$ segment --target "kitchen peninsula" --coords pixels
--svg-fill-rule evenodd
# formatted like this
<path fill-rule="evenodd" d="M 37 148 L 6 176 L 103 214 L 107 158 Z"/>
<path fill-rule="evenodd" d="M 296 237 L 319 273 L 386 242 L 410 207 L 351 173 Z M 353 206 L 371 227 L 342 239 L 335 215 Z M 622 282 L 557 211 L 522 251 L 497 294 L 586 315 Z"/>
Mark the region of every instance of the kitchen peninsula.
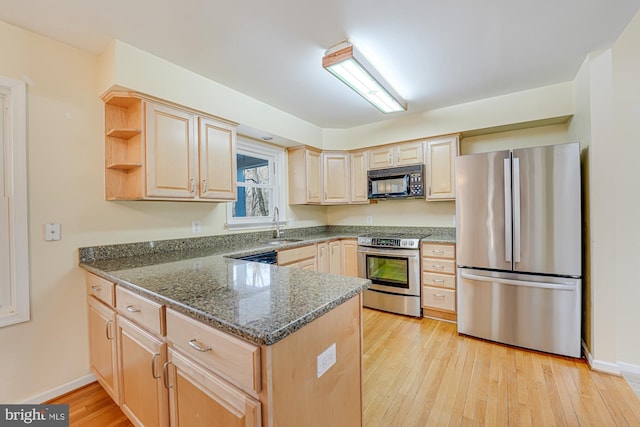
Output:
<path fill-rule="evenodd" d="M 226 426 L 323 425 L 362 425 L 362 291 L 370 285 L 368 280 L 237 260 L 224 255 L 265 250 L 264 246 L 227 235 L 213 241 L 192 239 L 107 246 L 80 249 L 80 264 L 87 272 L 87 290 L 89 295 L 91 366 L 101 383 L 129 418 L 140 424 L 153 425 L 216 425 L 213 420 Z M 280 247 L 309 244 L 305 241 Z"/>

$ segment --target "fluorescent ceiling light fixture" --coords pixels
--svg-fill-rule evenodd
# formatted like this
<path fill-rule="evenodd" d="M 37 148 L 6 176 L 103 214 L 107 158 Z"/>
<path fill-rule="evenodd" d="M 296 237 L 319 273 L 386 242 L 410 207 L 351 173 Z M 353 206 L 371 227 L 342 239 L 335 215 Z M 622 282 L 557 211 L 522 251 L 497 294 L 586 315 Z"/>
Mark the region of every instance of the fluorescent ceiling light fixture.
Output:
<path fill-rule="evenodd" d="M 334 75 L 384 113 L 389 113 L 407 110 L 407 104 L 353 46 L 350 42 L 344 42 L 327 50 L 323 58 L 323 67 Z"/>

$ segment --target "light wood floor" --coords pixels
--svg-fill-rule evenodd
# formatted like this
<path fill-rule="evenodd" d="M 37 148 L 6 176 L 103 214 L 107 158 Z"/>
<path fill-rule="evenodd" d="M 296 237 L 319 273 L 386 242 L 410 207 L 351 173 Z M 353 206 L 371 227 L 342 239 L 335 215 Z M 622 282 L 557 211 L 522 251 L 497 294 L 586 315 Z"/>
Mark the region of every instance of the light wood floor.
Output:
<path fill-rule="evenodd" d="M 591 371 L 584 361 L 517 349 L 458 335 L 454 324 L 427 319 L 417 319 L 364 309 L 364 426 L 371 427 L 465 426 L 640 426 L 640 400 L 622 378 Z M 99 385 L 95 383 L 49 402 L 70 404 L 70 426 L 128 426 L 132 425 Z"/>
<path fill-rule="evenodd" d="M 470 425 L 499 426 L 640 426 L 640 400 L 622 378 L 591 371 L 585 361 L 523 350 L 458 335 L 454 324 L 426 319 L 415 319 L 364 309 L 364 423 L 365 427 Z"/>

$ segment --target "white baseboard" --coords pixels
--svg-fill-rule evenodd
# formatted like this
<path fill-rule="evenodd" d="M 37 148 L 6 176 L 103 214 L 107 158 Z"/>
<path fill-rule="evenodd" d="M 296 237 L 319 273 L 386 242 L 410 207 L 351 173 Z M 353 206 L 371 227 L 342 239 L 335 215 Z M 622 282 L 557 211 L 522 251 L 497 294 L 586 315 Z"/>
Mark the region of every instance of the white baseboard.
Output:
<path fill-rule="evenodd" d="M 640 366 L 638 365 L 634 365 L 622 362 L 618 362 L 618 366 L 619 365 L 623 375 L 629 375 L 630 377 L 634 377 L 638 379 L 639 382 L 640 380 Z"/>
<path fill-rule="evenodd" d="M 94 374 L 88 374 L 84 376 L 72 381 L 56 387 L 22 401 L 21 404 L 40 404 L 91 383 L 97 380 Z"/>
<path fill-rule="evenodd" d="M 614 363 L 595 360 L 592 355 L 589 351 L 584 341 L 582 341 L 583 352 L 591 369 L 593 370 L 602 372 L 618 376 L 621 376 L 621 371 L 618 363 Z"/>

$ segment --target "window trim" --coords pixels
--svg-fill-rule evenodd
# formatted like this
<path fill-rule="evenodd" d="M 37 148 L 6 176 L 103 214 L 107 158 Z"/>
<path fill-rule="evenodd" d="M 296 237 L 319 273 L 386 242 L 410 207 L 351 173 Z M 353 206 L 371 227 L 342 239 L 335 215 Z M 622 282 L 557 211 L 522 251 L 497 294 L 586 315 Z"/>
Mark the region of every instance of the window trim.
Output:
<path fill-rule="evenodd" d="M 27 159 L 26 100 L 26 84 L 22 81 L 0 76 L 0 86 L 5 94 L 5 109 L 2 113 L 6 119 L 3 138 L 5 138 L 5 167 L 8 172 L 6 175 L 5 190 L 10 201 L 9 222 L 9 232 L 12 238 L 8 239 L 10 258 L 10 282 L 12 300 L 11 304 L 12 308 L 11 314 L 0 314 L 0 327 L 12 325 L 30 320 L 30 288 L 29 263 L 27 177 Z"/>
<path fill-rule="evenodd" d="M 279 222 L 282 226 L 286 224 L 286 204 L 285 177 L 285 149 L 281 147 L 238 136 L 236 148 L 237 153 L 252 155 L 272 158 L 275 165 L 275 172 L 273 175 L 274 203 L 274 207 L 278 207 L 279 213 Z M 235 229 L 268 228 L 274 225 L 272 217 L 263 217 L 262 219 L 254 217 L 248 218 L 233 218 L 232 211 L 233 202 L 227 203 L 227 220 L 225 225 L 227 229 L 231 230 Z"/>

